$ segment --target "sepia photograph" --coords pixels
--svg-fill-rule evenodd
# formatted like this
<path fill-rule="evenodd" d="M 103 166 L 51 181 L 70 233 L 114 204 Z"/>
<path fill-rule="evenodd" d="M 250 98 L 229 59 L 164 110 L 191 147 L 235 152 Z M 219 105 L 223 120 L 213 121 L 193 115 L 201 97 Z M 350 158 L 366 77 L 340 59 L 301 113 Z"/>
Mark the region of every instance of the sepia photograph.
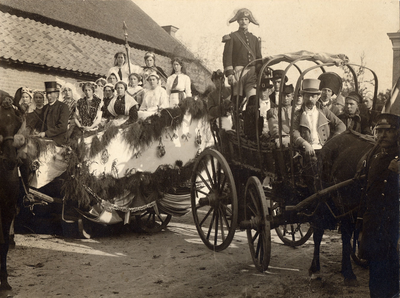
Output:
<path fill-rule="evenodd" d="M 400 2 L 395 0 L 16 0 L 0 0 L 0 298 L 84 297 L 215 298 L 335 298 L 399 298 L 400 152 Z"/>

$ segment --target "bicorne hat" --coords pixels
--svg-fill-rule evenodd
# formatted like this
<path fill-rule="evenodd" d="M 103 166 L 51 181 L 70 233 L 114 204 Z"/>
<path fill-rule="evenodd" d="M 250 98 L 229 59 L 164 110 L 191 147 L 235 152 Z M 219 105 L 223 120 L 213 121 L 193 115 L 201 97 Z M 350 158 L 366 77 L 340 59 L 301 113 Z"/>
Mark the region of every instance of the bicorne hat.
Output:
<path fill-rule="evenodd" d="M 284 74 L 284 71 L 282 70 L 273 70 L 273 75 L 272 80 L 282 79 Z M 285 84 L 288 80 L 287 76 L 286 75 L 285 78 Z"/>
<path fill-rule="evenodd" d="M 319 88 L 321 90 L 324 88 L 328 88 L 332 90 L 333 94 L 339 94 L 342 88 L 342 81 L 341 77 L 337 74 L 333 72 L 325 72 L 327 73 L 322 73 L 318 78 L 321 82 Z"/>
<path fill-rule="evenodd" d="M 54 81 L 49 81 L 51 82 L 45 82 L 45 89 L 46 93 L 56 92 L 60 92 L 59 85 L 58 83 Z"/>
<path fill-rule="evenodd" d="M 235 15 L 229 22 L 229 23 L 233 23 L 233 22 L 237 21 L 242 18 L 248 18 L 250 22 L 251 22 L 256 25 L 260 25 L 259 24 L 255 19 L 252 14 L 250 10 L 246 8 L 242 8 L 237 11 Z"/>
<path fill-rule="evenodd" d="M 316 79 L 304 79 L 302 85 L 302 89 L 300 92 L 300 94 L 310 93 L 311 94 L 321 94 L 321 91 L 319 90 L 320 80 Z"/>

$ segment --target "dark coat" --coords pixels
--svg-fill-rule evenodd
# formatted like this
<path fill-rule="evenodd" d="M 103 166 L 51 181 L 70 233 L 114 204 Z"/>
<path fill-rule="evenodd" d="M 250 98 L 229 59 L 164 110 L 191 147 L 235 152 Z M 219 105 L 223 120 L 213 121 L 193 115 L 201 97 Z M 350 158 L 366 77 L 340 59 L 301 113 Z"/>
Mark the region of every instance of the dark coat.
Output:
<path fill-rule="evenodd" d="M 55 141 L 58 145 L 62 145 L 66 143 L 66 134 L 68 127 L 68 122 L 70 111 L 67 105 L 57 100 L 53 105 L 46 104 L 43 109 L 44 109 L 44 120 L 41 131 L 45 132 L 45 136 Z"/>
<path fill-rule="evenodd" d="M 230 98 L 231 93 L 230 89 L 225 86 L 223 86 L 220 92 L 218 88 L 209 93 L 207 103 L 208 110 L 209 112 L 209 116 L 211 116 L 211 118 L 217 118 L 224 115 L 227 111 L 222 111 L 219 106 L 219 95 L 220 97 L 221 103 L 221 107 L 224 107 L 224 99 L 226 99 Z"/>
<path fill-rule="evenodd" d="M 230 34 L 223 37 L 223 42 L 225 42 L 224 50 L 223 55 L 223 60 L 224 72 L 227 77 L 234 73 L 234 68 L 237 66 L 246 66 L 250 62 L 254 60 L 254 58 L 239 39 L 236 35 L 238 31 L 238 33 L 247 44 L 252 50 L 256 56 L 256 59 L 262 58 L 261 51 L 260 43 L 257 37 L 247 31 L 239 30 L 235 32 Z"/>
<path fill-rule="evenodd" d="M 36 109 L 32 112 L 27 114 L 26 119 L 26 126 L 30 128 L 31 130 L 35 130 L 39 132 L 40 132 L 43 124 L 44 110 L 45 109 L 42 109 L 40 110 Z"/>
<path fill-rule="evenodd" d="M 363 230 L 360 248 L 360 257 L 369 260 L 396 260 L 398 252 L 396 248 L 399 235 L 399 176 L 396 159 L 400 154 L 398 146 L 384 152 L 378 147 L 371 150 L 367 155 L 364 163 L 364 171 L 367 176 L 365 188 L 365 195 L 362 201 L 361 213 L 363 213 Z M 395 160 L 395 168 L 389 169 L 389 164 Z"/>
<path fill-rule="evenodd" d="M 346 130 L 344 123 L 327 108 L 323 108 L 321 109 L 317 108 L 319 114 L 318 118 L 317 129 L 318 134 L 321 145 L 325 144 L 327 140 L 334 136 L 339 134 Z M 293 137 L 295 145 L 299 147 L 304 146 L 304 142 L 312 143 L 310 126 L 309 122 L 305 113 L 304 106 L 301 109 L 295 112 L 295 117 L 293 127 Z"/>
<path fill-rule="evenodd" d="M 372 133 L 367 118 L 362 116 L 359 114 L 357 114 L 351 117 L 346 113 L 342 113 L 337 117 L 346 125 L 347 129 L 350 129 L 363 134 L 367 134 L 371 135 Z"/>

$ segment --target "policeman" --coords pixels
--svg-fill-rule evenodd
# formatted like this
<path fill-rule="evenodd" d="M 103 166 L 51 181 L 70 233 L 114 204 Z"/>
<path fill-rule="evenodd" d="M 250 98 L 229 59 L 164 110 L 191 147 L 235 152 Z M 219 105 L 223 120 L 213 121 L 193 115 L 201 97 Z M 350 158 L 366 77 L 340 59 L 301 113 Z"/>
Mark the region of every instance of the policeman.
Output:
<path fill-rule="evenodd" d="M 377 145 L 367 154 L 364 163 L 364 173 L 366 174 L 365 195 L 362 199 L 360 214 L 363 214 L 363 230 L 359 253 L 360 257 L 369 261 L 370 281 L 369 279 L 370 297 L 394 297 L 399 291 L 399 257 L 397 249 L 397 245 L 399 234 L 399 163 L 400 120 L 399 116 L 387 113 L 383 113 L 378 118 L 377 124 L 375 128 L 377 135 Z"/>
<path fill-rule="evenodd" d="M 250 10 L 243 8 L 238 10 L 233 18 L 228 22 L 231 23 L 237 21 L 239 25 L 239 30 L 223 37 L 224 46 L 223 59 L 224 72 L 228 80 L 229 85 L 233 86 L 233 95 L 240 95 L 240 101 L 242 101 L 245 95 L 248 99 L 256 94 L 256 65 L 252 64 L 244 70 L 243 75 L 240 82 L 238 83 L 241 72 L 245 66 L 256 59 L 261 59 L 261 43 L 258 38 L 248 31 L 248 27 L 250 23 L 257 25 L 259 25 L 253 16 Z"/>

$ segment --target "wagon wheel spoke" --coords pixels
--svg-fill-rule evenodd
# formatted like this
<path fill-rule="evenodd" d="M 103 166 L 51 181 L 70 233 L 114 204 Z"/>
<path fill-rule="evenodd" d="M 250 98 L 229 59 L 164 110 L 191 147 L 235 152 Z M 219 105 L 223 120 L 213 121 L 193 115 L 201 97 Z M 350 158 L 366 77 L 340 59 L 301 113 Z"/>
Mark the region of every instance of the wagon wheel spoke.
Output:
<path fill-rule="evenodd" d="M 211 164 L 213 177 L 212 179 L 214 180 L 212 180 L 214 183 L 214 185 L 218 185 L 218 179 L 217 181 L 215 166 L 214 159 L 212 156 L 210 162 Z"/>
<path fill-rule="evenodd" d="M 226 212 L 222 212 L 222 218 L 223 218 L 228 230 L 230 229 L 230 225 L 228 220 Z"/>
<path fill-rule="evenodd" d="M 292 241 L 293 241 L 297 240 L 295 238 L 295 230 L 293 224 L 291 224 L 291 229 L 292 237 Z"/>
<path fill-rule="evenodd" d="M 217 246 L 218 242 L 218 223 L 219 215 L 219 211 L 217 208 L 215 211 L 216 215 L 215 216 L 215 229 L 214 242 L 214 246 Z"/>
<path fill-rule="evenodd" d="M 225 215 L 220 205 L 219 210 L 220 208 L 219 216 L 220 214 L 220 220 L 221 236 L 223 242 L 225 239 L 225 234 L 223 224 L 223 219 L 224 217 L 226 222 L 226 220 Z"/>
<path fill-rule="evenodd" d="M 207 166 L 205 166 L 204 169 L 205 173 L 206 172 L 208 179 L 210 182 L 211 186 L 210 191 L 214 186 L 215 185 L 210 173 Z M 203 160 L 203 164 L 204 166 L 204 162 Z"/>
<path fill-rule="evenodd" d="M 199 227 L 202 227 L 205 221 L 206 221 L 210 214 L 213 210 L 213 208 L 210 208 L 206 215 L 205 216 L 202 220 L 199 225 L 201 226 Z"/>
<path fill-rule="evenodd" d="M 211 192 L 212 188 L 209 184 L 206 179 L 204 179 L 202 175 L 199 173 L 198 172 L 198 176 L 207 187 Z"/>
<path fill-rule="evenodd" d="M 206 196 L 210 193 L 207 193 L 203 191 L 198 188 L 196 188 L 196 194 L 198 198 L 197 192 L 198 193 L 200 193 Z"/>
<path fill-rule="evenodd" d="M 256 231 L 253 237 L 252 238 L 252 243 L 256 243 L 255 242 L 259 235 L 259 231 Z"/>
<path fill-rule="evenodd" d="M 209 241 L 211 232 L 212 231 L 215 218 L 215 210 L 214 210 L 211 221 L 209 225 L 207 236 L 208 237 L 206 237 Z"/>

